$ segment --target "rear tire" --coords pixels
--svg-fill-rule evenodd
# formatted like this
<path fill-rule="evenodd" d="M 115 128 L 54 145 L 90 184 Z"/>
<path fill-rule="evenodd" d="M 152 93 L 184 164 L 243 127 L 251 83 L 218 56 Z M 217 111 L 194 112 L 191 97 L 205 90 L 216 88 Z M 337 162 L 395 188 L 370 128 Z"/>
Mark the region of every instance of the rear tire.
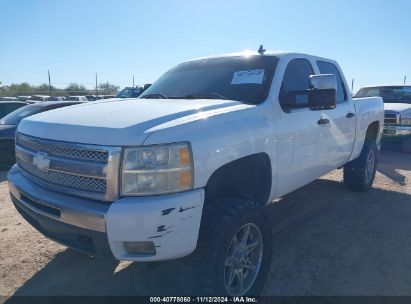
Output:
<path fill-rule="evenodd" d="M 16 161 L 15 157 L 15 153 L 14 142 L 8 141 L 3 141 L 5 142 L 0 142 L 0 170 L 8 170 Z"/>
<path fill-rule="evenodd" d="M 378 157 L 378 151 L 376 143 L 373 141 L 369 141 L 364 143 L 364 145 L 359 157 L 356 159 L 348 163 L 344 167 L 344 183 L 347 188 L 354 191 L 360 191 L 364 192 L 371 188 L 375 177 Z"/>
<path fill-rule="evenodd" d="M 272 253 L 272 233 L 269 218 L 265 208 L 251 201 L 239 199 L 221 199 L 209 204 L 205 204 L 202 222 L 197 247 L 193 254 L 183 259 L 181 265 L 181 279 L 183 289 L 186 294 L 197 295 L 228 295 L 232 296 L 259 295 L 265 281 L 270 265 Z M 245 239 L 244 244 L 240 241 Z"/>

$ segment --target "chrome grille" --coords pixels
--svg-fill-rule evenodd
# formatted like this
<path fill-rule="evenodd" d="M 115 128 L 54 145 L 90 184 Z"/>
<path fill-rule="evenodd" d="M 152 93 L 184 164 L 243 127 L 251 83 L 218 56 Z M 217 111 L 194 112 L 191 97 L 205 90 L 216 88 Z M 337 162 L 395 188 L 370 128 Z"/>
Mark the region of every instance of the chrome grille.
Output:
<path fill-rule="evenodd" d="M 69 194 L 100 200 L 109 201 L 115 200 L 118 196 L 118 178 L 119 162 L 121 151 L 121 147 L 107 147 L 54 141 L 37 138 L 17 133 L 16 138 L 16 153 L 17 163 L 23 175 L 34 182 L 48 189 Z"/>
<path fill-rule="evenodd" d="M 52 155 L 65 157 L 73 159 L 85 160 L 101 162 L 106 162 L 108 157 L 108 152 L 106 151 L 88 150 L 84 150 L 59 146 L 55 144 L 48 144 L 40 142 L 29 140 L 25 137 L 19 136 L 17 139 L 17 144 L 23 147 L 36 151 L 40 151 L 48 153 Z"/>
<path fill-rule="evenodd" d="M 398 113 L 390 113 L 385 112 L 384 123 L 387 124 L 399 124 L 399 119 L 400 117 Z"/>
<path fill-rule="evenodd" d="M 104 179 L 93 178 L 82 176 L 75 175 L 59 172 L 54 171 L 50 171 L 44 172 L 39 170 L 34 166 L 26 162 L 18 160 L 18 165 L 24 170 L 38 178 L 57 185 L 94 193 L 98 193 L 102 194 L 106 193 L 106 180 Z"/>

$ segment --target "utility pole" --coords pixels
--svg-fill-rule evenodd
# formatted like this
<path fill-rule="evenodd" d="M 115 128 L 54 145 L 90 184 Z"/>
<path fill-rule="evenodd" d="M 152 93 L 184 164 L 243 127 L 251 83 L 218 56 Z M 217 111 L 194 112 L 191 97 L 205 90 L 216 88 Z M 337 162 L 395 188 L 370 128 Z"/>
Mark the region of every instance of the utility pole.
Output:
<path fill-rule="evenodd" d="M 134 81 L 134 74 L 132 80 L 133 78 L 133 88 L 135 86 Z"/>
<path fill-rule="evenodd" d="M 48 69 L 48 76 L 49 86 L 50 100 L 52 99 L 51 96 L 52 98 L 52 93 L 51 84 L 50 73 Z"/>
<path fill-rule="evenodd" d="M 96 95 L 96 99 L 98 99 L 98 85 L 97 76 L 97 72 L 95 75 L 95 83 L 96 87 L 95 85 Z"/>
<path fill-rule="evenodd" d="M 406 80 L 407 76 L 405 74 L 404 79 L 404 86 L 406 84 Z"/>
<path fill-rule="evenodd" d="M 351 93 L 353 93 L 354 89 L 354 77 L 352 80 Z"/>

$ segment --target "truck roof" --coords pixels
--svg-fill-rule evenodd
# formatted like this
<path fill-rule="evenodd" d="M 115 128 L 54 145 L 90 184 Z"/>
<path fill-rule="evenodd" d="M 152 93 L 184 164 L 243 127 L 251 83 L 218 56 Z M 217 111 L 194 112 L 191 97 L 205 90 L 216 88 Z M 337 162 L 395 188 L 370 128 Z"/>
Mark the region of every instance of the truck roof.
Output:
<path fill-rule="evenodd" d="M 299 57 L 297 56 L 309 57 L 316 58 L 314 59 L 320 60 L 331 61 L 335 62 L 334 60 L 304 53 L 293 52 L 289 52 L 280 50 L 274 51 L 265 51 L 265 52 L 261 54 L 256 51 L 252 51 L 246 50 L 247 51 L 231 53 L 217 55 L 207 56 L 196 58 L 187 61 L 204 60 L 204 59 L 221 58 L 234 57 L 241 56 L 266 56 L 277 57 L 277 58 L 281 57 L 285 55 L 289 55 Z"/>

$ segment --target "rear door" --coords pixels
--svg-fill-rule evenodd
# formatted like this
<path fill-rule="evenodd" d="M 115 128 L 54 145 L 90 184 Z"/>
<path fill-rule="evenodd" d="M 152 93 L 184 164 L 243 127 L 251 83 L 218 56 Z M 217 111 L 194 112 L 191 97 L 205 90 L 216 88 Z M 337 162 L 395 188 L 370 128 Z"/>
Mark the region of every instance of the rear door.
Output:
<path fill-rule="evenodd" d="M 355 137 L 355 110 L 353 102 L 349 96 L 349 92 L 341 75 L 340 71 L 334 63 L 325 61 L 318 60 L 317 64 L 320 74 L 332 74 L 336 75 L 337 83 L 336 109 L 324 110 L 322 114 L 330 120 L 329 128 L 323 128 L 323 140 L 325 140 L 329 150 L 328 169 L 331 170 L 341 166 L 349 160 L 353 148 Z"/>

